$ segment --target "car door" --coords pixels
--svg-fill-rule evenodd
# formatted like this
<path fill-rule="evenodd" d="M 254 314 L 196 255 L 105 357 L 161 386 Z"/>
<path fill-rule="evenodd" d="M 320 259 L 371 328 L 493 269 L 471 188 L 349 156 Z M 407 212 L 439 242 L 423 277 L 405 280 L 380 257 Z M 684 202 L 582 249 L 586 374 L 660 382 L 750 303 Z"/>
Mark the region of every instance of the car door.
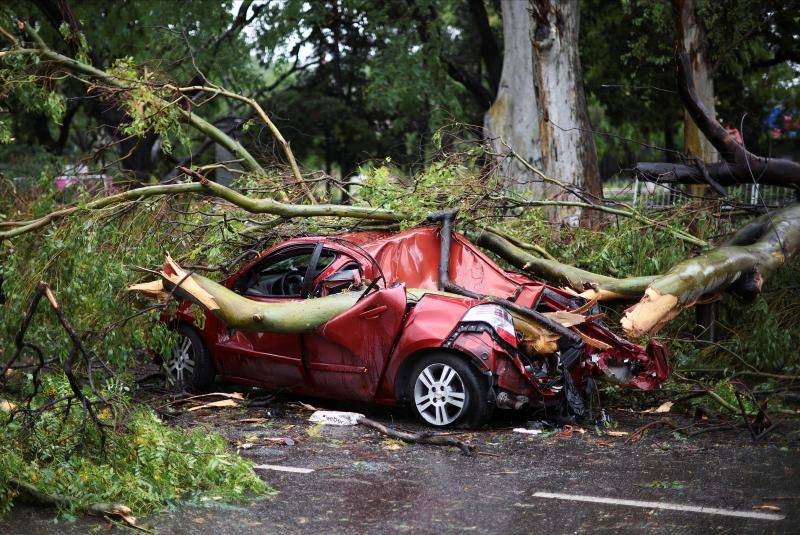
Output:
<path fill-rule="evenodd" d="M 406 309 L 406 292 L 403 284 L 391 288 L 375 290 L 364 297 L 348 310 L 303 336 L 305 364 L 316 394 L 328 397 L 368 401 L 373 399 L 388 362 L 392 350 L 400 332 Z"/>
<path fill-rule="evenodd" d="M 222 368 L 221 373 L 229 380 L 239 383 L 271 388 L 289 388 L 294 391 L 305 392 L 309 391 L 302 362 L 302 338 L 299 334 L 267 332 L 251 332 L 228 328 L 225 324 L 220 322 L 217 332 L 215 350 Z M 321 244 L 310 243 L 285 248 L 274 252 L 244 271 L 231 282 L 231 289 L 252 300 L 267 303 L 302 299 L 307 277 L 313 278 L 336 258 L 335 252 L 323 250 Z M 308 269 L 315 259 L 316 265 L 315 269 Z"/>

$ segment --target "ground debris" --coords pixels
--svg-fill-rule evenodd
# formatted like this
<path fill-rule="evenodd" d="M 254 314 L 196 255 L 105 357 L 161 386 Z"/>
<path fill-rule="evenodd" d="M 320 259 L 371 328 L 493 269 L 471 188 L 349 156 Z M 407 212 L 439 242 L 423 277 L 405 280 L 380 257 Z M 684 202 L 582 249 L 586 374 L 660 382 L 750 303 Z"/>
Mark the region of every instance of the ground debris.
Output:
<path fill-rule="evenodd" d="M 240 406 L 236 400 L 232 399 L 224 399 L 207 403 L 189 408 L 187 412 L 191 412 L 203 409 L 215 408 L 234 407 Z"/>
<path fill-rule="evenodd" d="M 664 413 L 668 413 L 671 409 L 674 404 L 672 401 L 667 401 L 658 406 L 659 407 L 648 409 L 641 412 L 648 414 L 652 413 L 659 414 Z"/>

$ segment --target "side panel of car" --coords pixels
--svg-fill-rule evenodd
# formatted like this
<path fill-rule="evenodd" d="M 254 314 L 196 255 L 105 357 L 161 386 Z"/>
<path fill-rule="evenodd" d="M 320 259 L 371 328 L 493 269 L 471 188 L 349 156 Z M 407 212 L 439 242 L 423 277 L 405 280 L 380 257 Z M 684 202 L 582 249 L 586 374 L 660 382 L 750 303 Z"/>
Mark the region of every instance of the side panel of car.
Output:
<path fill-rule="evenodd" d="M 406 309 L 406 292 L 402 284 L 392 288 L 378 290 L 366 296 L 353 307 L 304 336 L 304 362 L 315 391 L 325 396 L 368 401 L 374 398 L 380 379 L 383 374 L 393 347 L 400 333 Z"/>
<path fill-rule="evenodd" d="M 318 389 L 310 373 L 305 359 L 309 350 L 303 335 L 287 333 L 249 332 L 230 329 L 220 322 L 216 322 L 216 331 L 206 333 L 220 374 L 228 381 L 261 386 L 268 388 L 287 388 L 294 392 L 315 394 Z M 235 288 L 243 281 L 247 281 L 251 271 L 271 262 L 269 258 L 282 258 L 287 255 L 310 253 L 317 242 L 310 239 L 301 239 L 282 244 L 261 255 L 226 281 L 228 287 Z M 262 297 L 247 295 L 248 299 L 264 302 L 279 302 L 302 299 L 298 296 Z M 316 278 L 324 277 L 328 270 L 324 269 Z M 314 351 L 318 347 L 311 342 L 310 349 Z M 325 348 L 332 354 L 336 354 L 333 348 Z M 319 395 L 327 395 L 324 389 Z"/>
<path fill-rule="evenodd" d="M 431 294 L 427 294 L 418 301 L 409 311 L 400 336 L 392 354 L 376 395 L 377 400 L 385 403 L 390 402 L 396 398 L 395 386 L 397 375 L 408 359 L 427 350 L 434 350 L 442 347 L 465 312 L 476 301 Z"/>
<path fill-rule="evenodd" d="M 231 380 L 248 379 L 255 379 L 265 387 L 274 388 L 282 388 L 289 387 L 302 389 L 305 383 L 302 371 L 301 350 L 301 340 L 298 334 L 284 333 L 250 332 L 231 329 L 219 321 L 213 347 L 213 351 L 222 365 L 221 373 Z M 281 302 L 276 298 L 253 298 L 262 302 Z"/>

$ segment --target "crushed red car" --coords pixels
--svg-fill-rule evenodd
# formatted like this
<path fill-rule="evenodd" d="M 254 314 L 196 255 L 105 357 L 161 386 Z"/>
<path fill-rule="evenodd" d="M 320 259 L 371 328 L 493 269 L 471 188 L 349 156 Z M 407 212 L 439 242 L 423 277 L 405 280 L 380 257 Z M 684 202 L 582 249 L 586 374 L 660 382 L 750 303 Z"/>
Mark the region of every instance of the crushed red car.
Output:
<path fill-rule="evenodd" d="M 361 232 L 335 236 L 298 237 L 272 247 L 223 282 L 226 287 L 250 299 L 265 302 L 310 299 L 356 288 L 364 293 L 354 307 L 309 332 L 297 334 L 236 331 L 189 302 L 181 302 L 175 314 L 164 318 L 181 333 L 167 365 L 176 382 L 204 389 L 218 376 L 222 381 L 327 398 L 409 406 L 424 421 L 433 426 L 477 426 L 485 422 L 496 408 L 551 407 L 564 419 L 587 418 L 586 400 L 598 377 L 638 389 L 652 389 L 669 376 L 668 351 L 654 339 L 645 348 L 618 337 L 601 324 L 596 306 L 570 291 L 554 287 L 500 267 L 463 236 L 450 231 L 450 226 L 428 225 L 398 233 Z M 528 352 L 508 310 L 511 305 L 534 314 L 567 310 L 583 315 L 587 320 L 562 331 L 557 350 L 548 355 Z M 443 279 L 466 295 L 440 291 Z"/>

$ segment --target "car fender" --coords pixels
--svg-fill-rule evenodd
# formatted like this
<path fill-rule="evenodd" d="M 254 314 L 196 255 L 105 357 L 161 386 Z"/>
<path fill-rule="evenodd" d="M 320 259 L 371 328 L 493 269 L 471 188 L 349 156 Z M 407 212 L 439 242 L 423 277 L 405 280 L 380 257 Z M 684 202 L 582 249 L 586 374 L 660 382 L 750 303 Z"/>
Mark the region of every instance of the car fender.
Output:
<path fill-rule="evenodd" d="M 410 308 L 405 321 L 403 331 L 393 351 L 377 393 L 376 401 L 389 402 L 397 397 L 396 387 L 398 379 L 402 381 L 409 369 L 418 358 L 433 351 L 445 351 L 462 355 L 484 373 L 491 375 L 491 368 L 476 354 L 446 345 L 466 311 L 481 301 L 458 297 L 431 293 L 425 295 Z"/>

